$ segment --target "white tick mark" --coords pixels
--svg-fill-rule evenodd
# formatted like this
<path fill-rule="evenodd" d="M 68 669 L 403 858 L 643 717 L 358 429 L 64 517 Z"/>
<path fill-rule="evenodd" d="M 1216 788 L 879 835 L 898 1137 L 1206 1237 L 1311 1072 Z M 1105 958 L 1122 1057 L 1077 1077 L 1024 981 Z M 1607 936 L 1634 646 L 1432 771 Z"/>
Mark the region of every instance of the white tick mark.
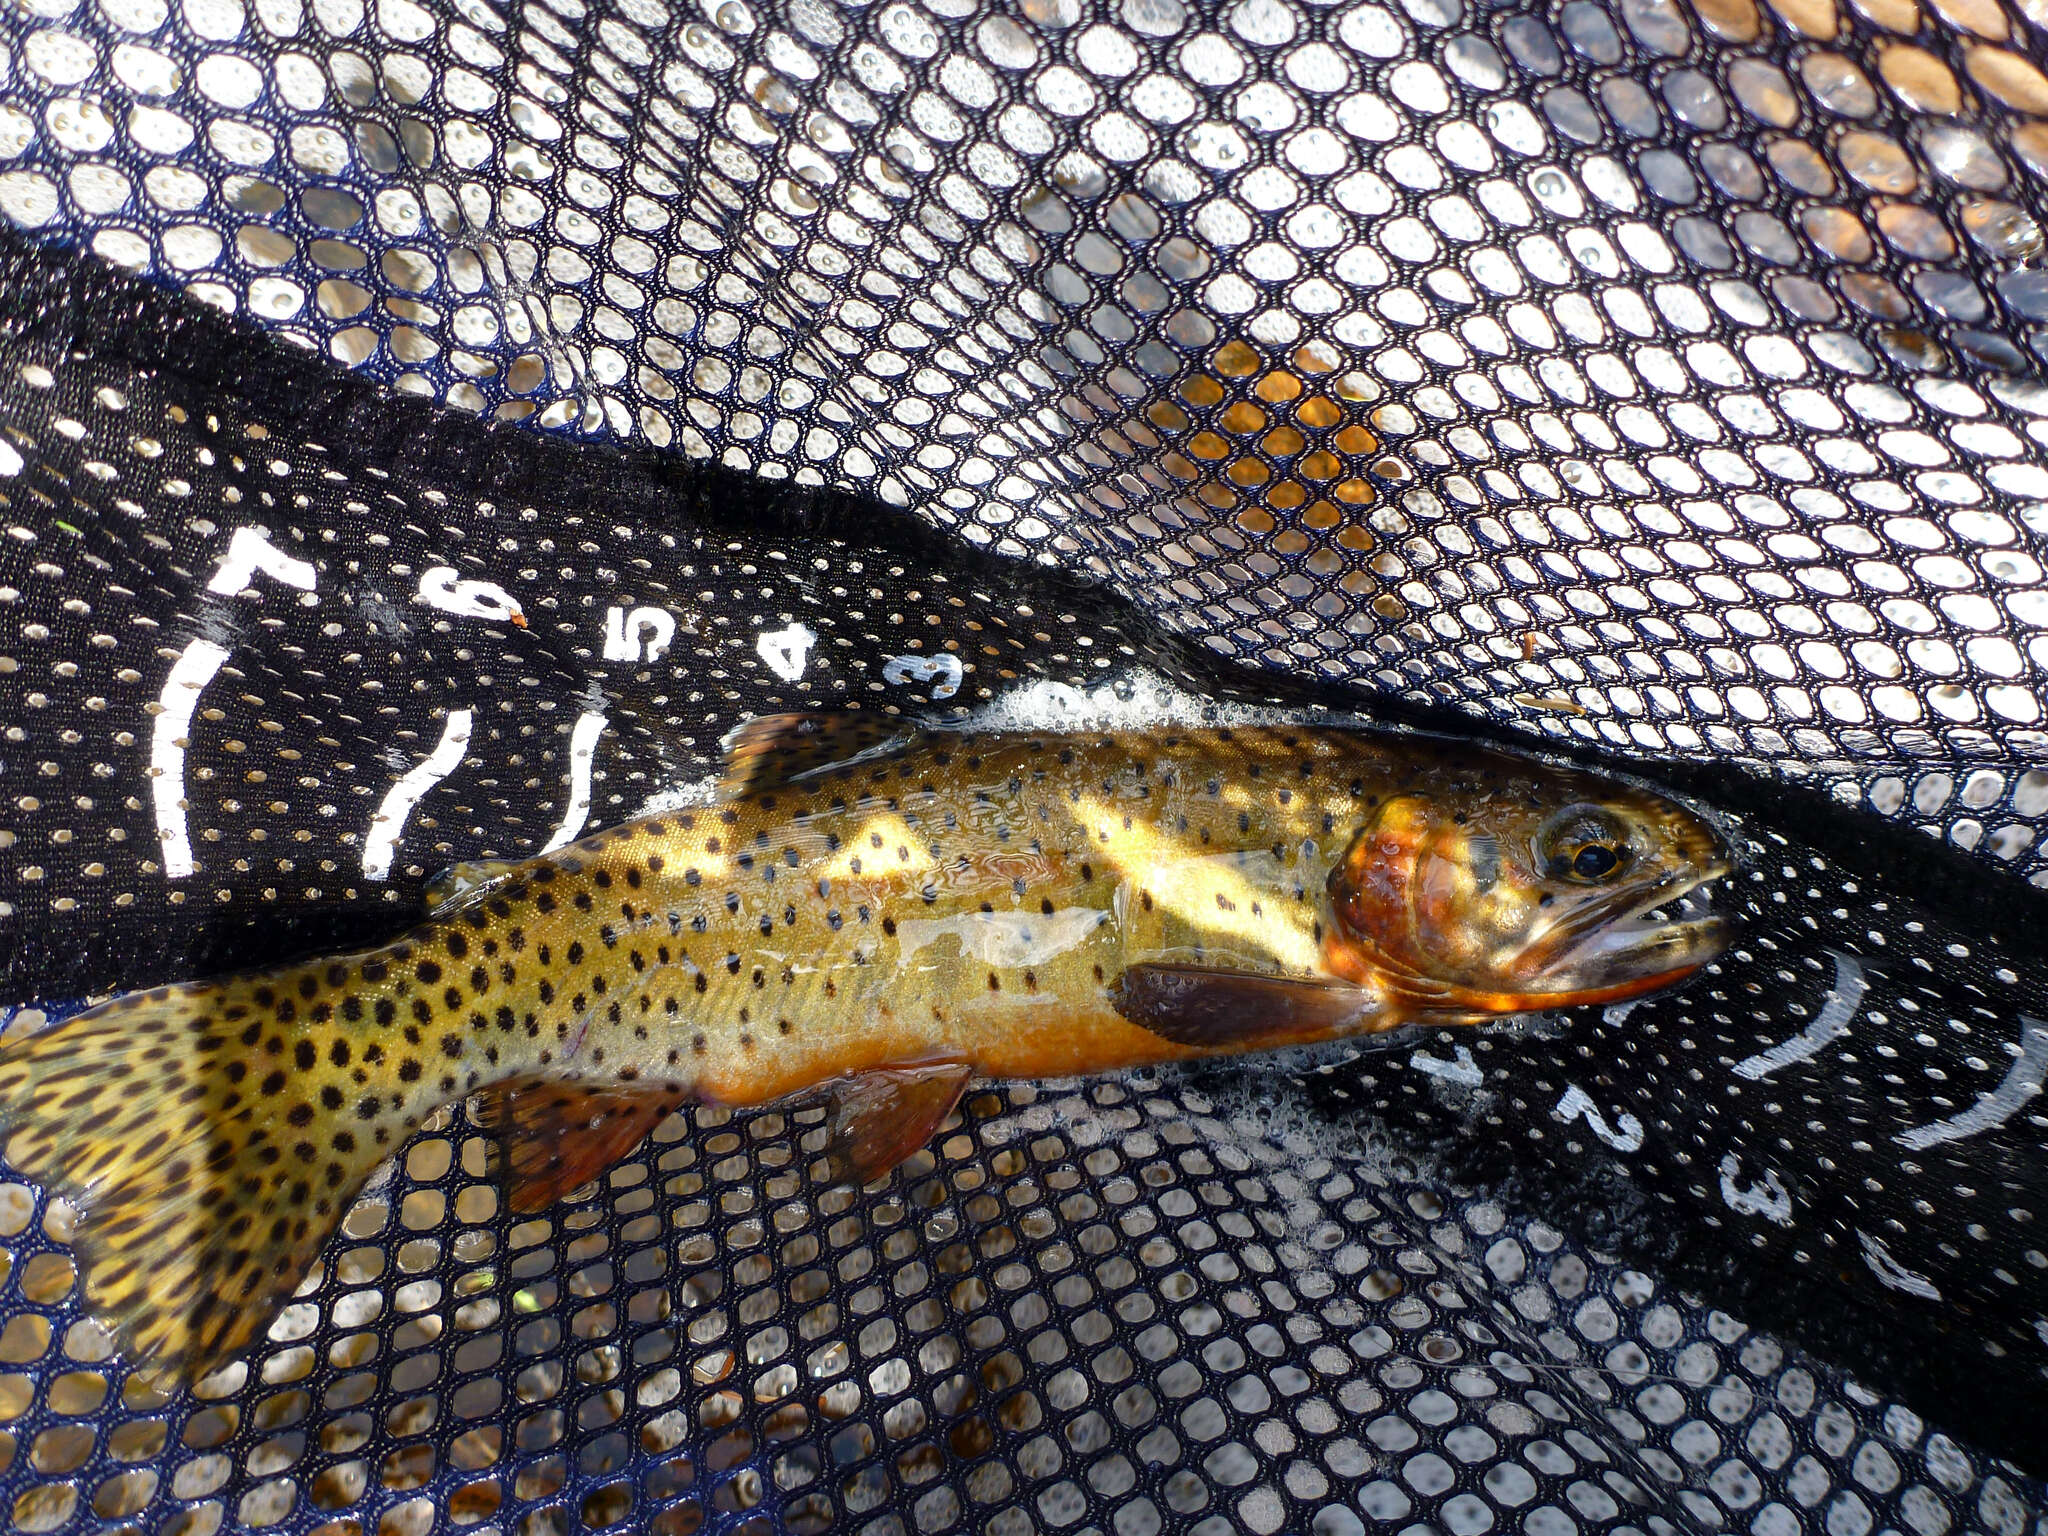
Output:
<path fill-rule="evenodd" d="M 260 571 L 287 585 L 306 591 L 315 590 L 316 570 L 312 564 L 275 548 L 265 530 L 247 526 L 234 529 L 226 554 L 208 584 L 208 591 L 223 595 L 235 595 L 247 588 L 255 574 Z"/>
<path fill-rule="evenodd" d="M 159 699 L 163 710 L 154 719 L 151 742 L 151 767 L 155 817 L 162 847 L 165 877 L 174 880 L 190 876 L 195 868 L 188 832 L 184 779 L 184 767 L 191 721 L 201 691 L 211 682 L 231 653 L 212 641 L 196 639 L 188 643 L 173 666 Z"/>
<path fill-rule="evenodd" d="M 450 710 L 440 739 L 432 753 L 391 786 L 372 821 L 361 860 L 365 878 L 381 881 L 388 877 L 397 843 L 418 800 L 459 767 L 468 749 L 473 718 L 471 709 Z"/>
<path fill-rule="evenodd" d="M 1942 1297 L 1934 1282 L 1927 1277 L 1905 1267 L 1892 1257 L 1884 1242 L 1857 1228 L 1866 1264 L 1883 1284 L 1892 1289 L 1930 1301 L 1941 1301 Z"/>
<path fill-rule="evenodd" d="M 1755 1082 L 1784 1067 L 1812 1058 L 1829 1043 L 1847 1034 L 1868 987 L 1861 964 L 1852 956 L 1830 951 L 1835 967 L 1835 981 L 1816 1017 L 1800 1034 L 1739 1062 L 1732 1069 L 1736 1075 Z"/>
<path fill-rule="evenodd" d="M 1410 1058 L 1411 1067 L 1428 1075 L 1467 1087 L 1476 1088 L 1484 1083 L 1483 1069 L 1478 1068 L 1469 1048 L 1463 1045 L 1455 1047 L 1455 1060 L 1447 1061 L 1431 1056 L 1420 1050 L 1415 1051 Z"/>
<path fill-rule="evenodd" d="M 1911 1128 L 1893 1137 L 1897 1143 L 1913 1151 L 1967 1137 L 2000 1126 L 2042 1090 L 2044 1074 L 2048 1074 L 2048 1023 L 2022 1015 L 2021 1052 L 1999 1085 L 1969 1108 L 1943 1120 Z"/>
<path fill-rule="evenodd" d="M 591 803 L 592 767 L 597 744 L 607 724 L 607 716 L 601 712 L 587 711 L 580 715 L 571 733 L 569 770 L 571 782 L 570 801 L 562 821 L 543 848 L 542 852 L 551 852 L 567 845 L 580 834 L 587 820 Z"/>

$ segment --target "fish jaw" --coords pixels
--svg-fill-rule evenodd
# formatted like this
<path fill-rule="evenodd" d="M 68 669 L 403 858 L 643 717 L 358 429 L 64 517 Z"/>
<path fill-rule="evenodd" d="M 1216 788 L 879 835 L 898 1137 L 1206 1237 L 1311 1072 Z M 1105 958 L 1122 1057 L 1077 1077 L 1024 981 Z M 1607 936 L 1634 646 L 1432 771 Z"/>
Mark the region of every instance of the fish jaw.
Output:
<path fill-rule="evenodd" d="M 1730 872 L 1729 862 L 1717 855 L 1699 867 L 1602 909 L 1591 909 L 1568 926 L 1546 932 L 1522 951 L 1509 974 L 1526 978 L 1524 985 L 1484 988 L 1435 977 L 1396 963 L 1382 952 L 1361 945 L 1339 924 L 1332 923 L 1323 943 L 1323 969 L 1381 998 L 1388 1023 L 1473 1024 L 1543 1010 L 1606 1005 L 1637 999 L 1680 984 L 1723 952 L 1735 928 L 1729 917 L 1706 909 L 1678 919 L 1649 915 L 1677 903 L 1682 911 L 1704 906 L 1707 888 Z"/>
<path fill-rule="evenodd" d="M 1729 861 L 1717 855 L 1693 869 L 1682 870 L 1647 890 L 1628 894 L 1627 899 L 1586 909 L 1570 923 L 1537 938 L 1516 961 L 1515 970 L 1529 979 L 1529 994 L 1551 1000 L 1534 1005 L 1556 1007 L 1627 1000 L 1673 985 L 1719 956 L 1732 936 L 1734 925 L 1728 916 L 1712 909 L 1708 890 L 1732 870 Z M 1680 915 L 1664 915 L 1668 907 Z"/>

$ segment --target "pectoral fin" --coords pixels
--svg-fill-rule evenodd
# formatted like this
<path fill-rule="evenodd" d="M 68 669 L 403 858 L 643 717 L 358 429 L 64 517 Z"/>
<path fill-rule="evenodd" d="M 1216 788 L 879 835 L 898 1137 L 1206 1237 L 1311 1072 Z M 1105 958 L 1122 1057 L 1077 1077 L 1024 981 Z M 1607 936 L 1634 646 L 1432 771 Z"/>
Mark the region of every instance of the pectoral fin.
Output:
<path fill-rule="evenodd" d="M 1141 963 L 1128 967 L 1111 993 L 1112 1004 L 1123 1017 L 1177 1044 L 1220 1051 L 1257 1049 L 1307 1043 L 1391 1026 L 1397 1020 L 1386 1014 L 1372 995 L 1352 984 L 1164 963 Z"/>
<path fill-rule="evenodd" d="M 598 1089 L 537 1077 L 500 1084 L 480 1094 L 476 1119 L 499 1138 L 505 1159 L 504 1178 L 510 1210 L 523 1215 L 541 1212 L 575 1189 L 594 1180 L 626 1156 L 656 1125 L 683 1102 L 684 1094 L 672 1088 L 613 1087 Z"/>
<path fill-rule="evenodd" d="M 863 1185 L 879 1178 L 929 1142 L 956 1105 L 973 1072 L 966 1063 L 940 1062 L 877 1069 L 847 1077 L 830 1088 L 829 1139 L 824 1153 L 833 1178 Z"/>

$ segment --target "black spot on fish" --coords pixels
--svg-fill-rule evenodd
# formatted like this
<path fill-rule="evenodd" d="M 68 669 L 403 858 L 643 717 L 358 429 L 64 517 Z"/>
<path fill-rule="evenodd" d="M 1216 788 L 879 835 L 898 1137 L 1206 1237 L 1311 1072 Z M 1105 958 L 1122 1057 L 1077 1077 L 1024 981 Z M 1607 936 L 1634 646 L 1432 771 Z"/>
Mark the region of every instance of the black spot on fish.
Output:
<path fill-rule="evenodd" d="M 300 1071 L 310 1070 L 317 1064 L 317 1049 L 313 1041 L 302 1039 L 295 1046 L 295 1062 Z"/>

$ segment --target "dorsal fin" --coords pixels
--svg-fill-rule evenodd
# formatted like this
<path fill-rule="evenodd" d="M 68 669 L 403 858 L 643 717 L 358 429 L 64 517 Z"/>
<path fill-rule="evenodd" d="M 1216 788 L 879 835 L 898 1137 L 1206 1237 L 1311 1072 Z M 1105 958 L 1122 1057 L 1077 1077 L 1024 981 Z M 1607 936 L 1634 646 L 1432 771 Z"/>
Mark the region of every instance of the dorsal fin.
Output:
<path fill-rule="evenodd" d="M 858 712 L 788 713 L 756 717 L 734 728 L 721 743 L 726 759 L 718 789 L 722 799 L 760 792 L 822 769 L 845 763 L 907 737 L 914 729 L 898 718 Z"/>
<path fill-rule="evenodd" d="M 593 1088 L 558 1079 L 527 1077 L 496 1085 L 480 1093 L 472 1116 L 498 1139 L 503 1153 L 507 1204 L 516 1215 L 537 1214 L 609 1170 L 686 1099 L 682 1091 L 663 1085 L 611 1085 Z"/>

